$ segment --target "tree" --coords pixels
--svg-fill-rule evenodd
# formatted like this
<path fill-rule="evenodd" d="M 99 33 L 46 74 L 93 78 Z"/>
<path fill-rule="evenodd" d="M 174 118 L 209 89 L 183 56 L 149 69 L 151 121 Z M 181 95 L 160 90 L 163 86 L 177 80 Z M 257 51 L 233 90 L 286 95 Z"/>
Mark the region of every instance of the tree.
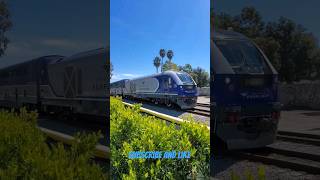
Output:
<path fill-rule="evenodd" d="M 317 42 L 313 34 L 306 32 L 306 29 L 287 18 L 280 17 L 277 22 L 268 23 L 265 32 L 266 36 L 271 37 L 276 40 L 280 46 L 279 53 L 280 57 L 281 67 L 279 71 L 282 80 L 288 82 L 297 81 L 301 79 L 309 79 L 312 72 L 314 65 L 314 59 L 312 52 L 316 51 L 317 47 Z"/>
<path fill-rule="evenodd" d="M 210 18 L 213 20 L 212 24 L 214 24 L 214 28 L 219 29 L 223 29 L 227 30 L 230 27 L 235 28 L 235 26 L 234 22 L 233 17 L 225 13 L 221 13 L 218 15 L 213 14 L 213 18 Z"/>
<path fill-rule="evenodd" d="M 320 79 L 320 48 L 318 48 L 314 50 L 311 54 L 313 60 L 312 73 L 310 75 L 312 79 Z"/>
<path fill-rule="evenodd" d="M 166 71 L 170 70 L 175 71 L 179 71 L 179 69 L 177 65 L 177 64 L 174 63 L 169 61 L 168 59 L 163 65 L 162 70 L 163 68 L 163 72 Z"/>
<path fill-rule="evenodd" d="M 262 34 L 264 27 L 264 23 L 261 16 L 257 10 L 253 7 L 246 7 L 244 8 L 243 8 L 240 15 L 234 16 L 225 13 L 221 13 L 217 16 L 214 15 L 214 17 L 216 22 L 215 26 L 217 27 L 215 28 L 221 29 L 228 30 L 228 28 L 232 28 L 233 30 L 234 31 L 242 33 L 249 37 L 255 37 Z"/>
<path fill-rule="evenodd" d="M 205 87 L 209 86 L 209 76 L 208 72 L 207 72 L 203 69 L 199 67 L 195 68 L 197 69 L 193 69 L 193 71 L 192 76 L 195 81 L 196 82 L 198 87 Z"/>
<path fill-rule="evenodd" d="M 168 58 L 171 63 L 171 61 L 174 55 L 172 50 L 168 50 L 167 55 Z"/>
<path fill-rule="evenodd" d="M 231 16 L 225 13 L 221 13 L 217 15 L 211 14 L 214 18 L 215 28 L 223 29 L 227 30 L 231 26 L 235 32 L 239 32 L 250 38 L 261 48 L 278 72 L 280 76 L 280 80 L 288 82 L 297 81 L 303 79 L 311 79 L 315 77 L 320 77 L 319 73 L 320 58 L 318 42 L 312 33 L 309 33 L 304 27 L 285 17 L 281 17 L 276 21 L 264 23 L 258 11 L 252 7 L 244 7 L 238 16 Z"/>
<path fill-rule="evenodd" d="M 6 2 L 2 0 L 1 2 L 0 0 L 0 56 L 2 56 L 5 52 L 6 49 L 9 42 L 9 40 L 5 35 L 6 32 L 12 27 L 12 23 L 9 18 L 10 18 L 10 14 L 8 8 L 8 6 Z"/>
<path fill-rule="evenodd" d="M 239 22 L 240 26 L 241 33 L 245 34 L 249 37 L 256 37 L 262 34 L 264 27 L 264 23 L 262 20 L 262 18 L 258 11 L 253 7 L 246 7 L 242 9 L 238 22 Z"/>
<path fill-rule="evenodd" d="M 207 72 L 203 69 L 199 67 L 198 67 L 195 69 L 194 70 L 190 64 L 186 64 L 183 66 L 179 66 L 179 70 L 188 73 L 194 80 L 197 83 L 198 87 L 205 87 L 209 86 L 209 81 L 210 83 L 209 77 L 209 73 Z"/>
<path fill-rule="evenodd" d="M 114 71 L 112 63 L 110 61 L 110 80 L 112 78 L 113 74 L 113 69 Z"/>
<path fill-rule="evenodd" d="M 170 67 L 172 63 L 173 53 L 173 51 L 172 50 L 168 50 L 167 55 L 167 57 L 169 61 L 169 66 L 170 70 L 172 68 Z"/>
<path fill-rule="evenodd" d="M 265 54 L 271 62 L 272 64 L 278 72 L 280 70 L 281 66 L 280 54 L 279 53 L 280 45 L 277 41 L 270 37 L 258 37 L 254 39 L 254 41 Z"/>
<path fill-rule="evenodd" d="M 163 58 L 165 57 L 166 53 L 167 52 L 163 49 L 160 49 L 159 54 L 161 58 L 161 72 L 165 71 L 163 69 Z"/>
<path fill-rule="evenodd" d="M 193 71 L 192 66 L 190 64 L 186 64 L 183 66 L 179 66 L 179 70 L 182 71 L 183 71 L 191 75 Z"/>
<path fill-rule="evenodd" d="M 155 57 L 153 63 L 156 68 L 156 72 L 158 73 L 158 69 L 161 63 L 159 62 L 161 61 L 159 57 L 157 57 L 159 56 Z"/>

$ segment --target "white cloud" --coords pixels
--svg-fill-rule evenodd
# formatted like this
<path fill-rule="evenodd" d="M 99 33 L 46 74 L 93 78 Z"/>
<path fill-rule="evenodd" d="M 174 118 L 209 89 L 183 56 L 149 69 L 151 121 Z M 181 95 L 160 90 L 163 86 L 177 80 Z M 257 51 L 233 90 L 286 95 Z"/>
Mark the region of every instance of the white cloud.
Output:
<path fill-rule="evenodd" d="M 140 75 L 130 74 L 121 74 L 122 76 L 131 77 L 136 77 Z"/>
<path fill-rule="evenodd" d="M 111 78 L 110 82 L 113 82 L 124 79 L 130 79 L 135 78 L 143 76 L 139 74 L 133 74 L 125 73 L 119 74 L 115 73 L 114 75 L 113 73 L 112 80 Z"/>
<path fill-rule="evenodd" d="M 47 38 L 49 39 L 44 39 L 40 41 L 41 44 L 45 46 L 54 47 L 61 49 L 69 49 L 73 50 L 78 49 L 88 49 L 104 47 L 102 43 L 83 41 L 77 41 L 68 39 L 58 38 Z"/>

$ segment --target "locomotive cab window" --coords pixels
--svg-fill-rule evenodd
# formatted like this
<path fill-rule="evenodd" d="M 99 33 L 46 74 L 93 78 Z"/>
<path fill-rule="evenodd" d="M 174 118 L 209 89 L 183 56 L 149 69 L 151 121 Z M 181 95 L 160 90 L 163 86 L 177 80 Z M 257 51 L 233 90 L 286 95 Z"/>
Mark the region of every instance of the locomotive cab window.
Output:
<path fill-rule="evenodd" d="M 231 65 L 235 72 L 240 74 L 247 73 L 257 73 L 261 74 L 270 73 L 270 69 L 268 68 L 264 58 L 263 56 L 255 45 L 249 41 L 239 40 L 216 40 L 215 43 L 219 49 L 230 65 Z"/>
<path fill-rule="evenodd" d="M 191 77 L 187 74 L 181 73 L 177 73 L 177 75 L 184 85 L 185 84 L 194 84 L 194 83 Z"/>

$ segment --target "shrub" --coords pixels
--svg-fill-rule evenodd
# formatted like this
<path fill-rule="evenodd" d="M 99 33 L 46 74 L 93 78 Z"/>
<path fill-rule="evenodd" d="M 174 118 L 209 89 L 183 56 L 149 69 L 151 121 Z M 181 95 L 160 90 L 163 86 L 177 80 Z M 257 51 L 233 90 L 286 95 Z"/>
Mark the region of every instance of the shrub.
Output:
<path fill-rule="evenodd" d="M 237 175 L 233 170 L 231 173 L 231 180 L 241 180 L 239 179 L 254 180 L 255 178 L 255 177 L 251 171 L 247 169 L 246 169 L 244 174 L 242 176 L 246 178 L 240 178 L 240 175 Z M 257 178 L 255 179 L 261 180 L 265 180 L 266 178 L 265 172 L 265 168 L 263 166 L 259 166 L 258 169 Z"/>
<path fill-rule="evenodd" d="M 77 134 L 74 142 L 69 148 L 65 148 L 61 143 L 48 145 L 46 141 L 46 137 L 36 126 L 36 122 L 37 114 L 33 112 L 29 113 L 24 109 L 22 109 L 19 114 L 17 113 L 5 111 L 0 111 L 0 179 L 106 179 L 106 176 L 99 165 L 97 165 L 89 159 L 93 156 L 93 151 L 98 139 L 98 134 L 84 135 Z"/>
<path fill-rule="evenodd" d="M 140 104 L 133 107 L 125 107 L 120 99 L 110 97 L 110 125 L 112 161 L 112 177 L 126 179 L 168 179 L 195 178 L 201 176 L 209 176 L 209 163 L 210 147 L 209 143 L 210 137 L 209 130 L 204 126 L 194 121 L 187 123 L 182 123 L 179 128 L 174 124 L 168 125 L 163 121 L 152 116 L 144 115 L 139 112 Z M 191 159 L 129 159 L 127 154 L 131 151 L 191 151 Z M 192 120 L 190 116 L 188 120 Z"/>

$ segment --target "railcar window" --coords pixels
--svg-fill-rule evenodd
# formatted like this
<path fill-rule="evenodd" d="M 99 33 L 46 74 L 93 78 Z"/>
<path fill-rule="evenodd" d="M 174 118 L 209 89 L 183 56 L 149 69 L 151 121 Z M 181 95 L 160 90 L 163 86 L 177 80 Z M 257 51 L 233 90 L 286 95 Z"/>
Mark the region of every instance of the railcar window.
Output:
<path fill-rule="evenodd" d="M 166 89 L 170 88 L 169 87 L 169 78 L 166 77 L 162 79 L 163 88 Z"/>
<path fill-rule="evenodd" d="M 250 42 L 248 41 L 225 40 L 216 40 L 215 42 L 218 47 L 231 66 L 236 67 L 253 67 L 262 71 L 267 68 L 266 67 L 266 66 L 264 58 L 257 48 Z"/>
<path fill-rule="evenodd" d="M 181 81 L 185 84 L 193 84 L 193 80 L 192 79 L 189 75 L 180 73 L 177 73 L 177 75 Z"/>
<path fill-rule="evenodd" d="M 168 79 L 168 84 L 169 88 L 172 88 L 172 81 L 170 77 Z"/>

